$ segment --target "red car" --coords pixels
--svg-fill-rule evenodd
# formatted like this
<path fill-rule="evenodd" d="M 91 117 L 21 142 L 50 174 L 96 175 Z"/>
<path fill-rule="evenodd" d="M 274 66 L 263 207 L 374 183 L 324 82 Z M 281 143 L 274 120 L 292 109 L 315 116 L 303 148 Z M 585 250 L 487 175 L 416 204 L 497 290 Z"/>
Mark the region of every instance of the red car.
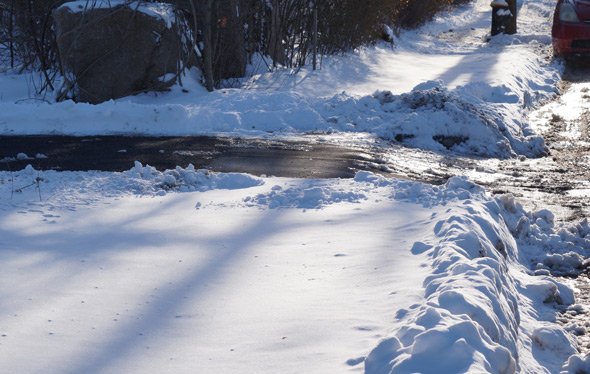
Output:
<path fill-rule="evenodd" d="M 552 36 L 554 55 L 558 56 L 569 57 L 580 55 L 590 55 L 590 0 L 559 0 L 555 10 L 552 31 Z"/>

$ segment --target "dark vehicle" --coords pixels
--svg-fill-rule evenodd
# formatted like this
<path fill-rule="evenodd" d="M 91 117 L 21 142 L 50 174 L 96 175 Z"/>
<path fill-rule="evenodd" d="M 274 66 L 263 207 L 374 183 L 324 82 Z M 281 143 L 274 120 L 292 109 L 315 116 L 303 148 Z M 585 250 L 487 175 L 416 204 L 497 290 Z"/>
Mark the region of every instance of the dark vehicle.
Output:
<path fill-rule="evenodd" d="M 569 57 L 584 55 L 590 55 L 590 0 L 559 0 L 555 10 L 552 31 L 552 36 L 554 55 L 558 56 Z"/>

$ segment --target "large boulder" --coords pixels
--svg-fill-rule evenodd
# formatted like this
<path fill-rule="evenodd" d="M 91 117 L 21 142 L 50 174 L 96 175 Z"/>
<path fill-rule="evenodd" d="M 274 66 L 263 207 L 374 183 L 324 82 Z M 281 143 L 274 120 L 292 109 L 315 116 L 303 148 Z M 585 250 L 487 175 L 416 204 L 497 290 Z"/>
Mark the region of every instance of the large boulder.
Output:
<path fill-rule="evenodd" d="M 66 83 L 74 101 L 97 103 L 146 91 L 165 89 L 176 82 L 176 78 L 186 59 L 179 31 L 179 22 L 175 16 L 174 8 L 171 4 L 130 2 L 112 0 L 108 2 L 73 1 L 62 5 L 53 12 L 53 17 L 60 60 L 65 71 Z"/>

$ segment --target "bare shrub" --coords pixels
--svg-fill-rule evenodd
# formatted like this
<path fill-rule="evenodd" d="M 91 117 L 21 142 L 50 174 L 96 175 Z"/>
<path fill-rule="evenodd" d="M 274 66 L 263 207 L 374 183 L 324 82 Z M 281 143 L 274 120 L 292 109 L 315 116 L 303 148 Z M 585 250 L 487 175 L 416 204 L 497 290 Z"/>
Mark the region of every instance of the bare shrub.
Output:
<path fill-rule="evenodd" d="M 458 4 L 466 2 L 466 0 L 440 0 L 420 0 L 416 1 L 408 0 L 399 0 L 395 11 L 393 20 L 396 25 L 403 28 L 414 28 L 424 23 L 442 9 L 454 3 Z"/>
<path fill-rule="evenodd" d="M 0 5 L 2 22 L 0 26 L 0 43 L 9 54 L 11 68 L 18 68 L 22 71 L 27 70 L 35 70 L 42 73 L 43 81 L 37 89 L 38 93 L 49 89 L 54 90 L 53 81 L 57 73 L 57 50 L 55 46 L 55 39 L 51 26 L 51 10 L 68 0 L 0 0 Z"/>
<path fill-rule="evenodd" d="M 437 12 L 448 6 L 464 3 L 471 0 L 236 0 L 158 0 L 176 5 L 189 21 L 191 31 L 182 30 L 183 37 L 190 39 L 193 46 L 194 59 L 203 72 L 205 86 L 211 91 L 225 80 L 244 76 L 246 66 L 254 55 L 269 56 L 268 68 L 279 66 L 298 68 L 316 60 L 313 56 L 341 53 L 374 41 L 381 37 L 384 25 L 391 25 L 395 29 L 416 27 L 428 20 Z M 52 88 L 52 81 L 60 66 L 52 28 L 51 11 L 68 0 L 0 0 L 0 49 L 0 54 L 8 55 L 12 66 L 18 66 L 22 69 L 35 69 L 42 72 L 46 82 L 42 88 Z M 155 0 L 144 0 L 144 2 L 159 2 Z M 88 0 L 91 6 L 96 0 Z"/>

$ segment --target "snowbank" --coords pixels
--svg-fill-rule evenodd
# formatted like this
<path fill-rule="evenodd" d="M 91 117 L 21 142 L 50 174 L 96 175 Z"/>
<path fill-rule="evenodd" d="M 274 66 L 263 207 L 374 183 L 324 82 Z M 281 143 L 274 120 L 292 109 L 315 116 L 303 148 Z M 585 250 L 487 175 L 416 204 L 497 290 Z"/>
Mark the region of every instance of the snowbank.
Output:
<path fill-rule="evenodd" d="M 506 158 L 521 154 L 533 157 L 539 157 L 547 154 L 547 150 L 541 137 L 522 127 L 506 104 L 495 105 L 470 94 L 467 86 L 454 91 L 448 91 L 440 81 L 420 84 L 409 93 L 394 96 L 390 91 L 378 92 L 372 95 L 358 99 L 345 95 L 334 97 L 326 106 L 330 121 L 338 131 L 363 131 L 373 133 L 382 138 L 400 141 L 412 146 L 444 152 L 447 148 L 459 153 L 502 158 Z M 501 88 L 490 88 L 488 93 L 507 91 Z"/>
<path fill-rule="evenodd" d="M 546 235 L 555 235 L 551 230 L 547 212 L 527 213 L 508 195 L 493 200 L 486 197 L 482 189 L 460 178 L 452 178 L 443 189 L 432 188 L 430 204 L 448 204 L 455 199 L 463 202 L 450 209 L 449 216 L 437 222 L 434 229 L 438 242 L 427 245 L 418 242 L 412 251 L 429 253 L 432 274 L 424 280 L 424 301 L 397 311 L 400 326 L 391 336 L 380 343 L 366 359 L 366 373 L 452 373 L 456 372 L 523 373 L 558 372 L 565 359 L 577 352 L 574 338 L 562 328 L 553 323 L 557 310 L 562 310 L 575 303 L 573 292 L 569 287 L 542 273 L 529 270 L 535 261 L 535 256 L 553 258 L 560 248 L 574 246 L 576 241 L 585 240 L 583 235 L 562 236 L 551 242 L 546 240 Z M 524 234 L 520 231 L 518 222 L 537 217 Z M 581 367 L 580 358 L 570 358 L 569 368 Z M 532 248 L 531 241 L 543 241 L 545 246 Z M 563 267 L 575 271 L 570 262 L 560 262 Z"/>
<path fill-rule="evenodd" d="M 38 191 L 42 201 L 44 197 L 57 195 L 64 197 L 70 195 L 73 201 L 78 201 L 85 196 L 91 196 L 101 190 L 100 197 L 114 197 L 128 194 L 162 196 L 169 192 L 191 192 L 198 191 L 202 192 L 215 189 L 226 190 L 249 188 L 264 184 L 262 179 L 245 174 L 237 173 L 215 173 L 205 169 L 197 170 L 190 164 L 185 168 L 178 167 L 172 170 L 159 171 L 148 165 L 143 165 L 139 162 L 135 162 L 135 166 L 123 173 L 94 172 L 75 172 L 37 171 L 30 165 L 22 171 L 11 173 L 1 173 L 0 185 L 4 188 L 4 196 L 10 195 L 14 199 L 26 189 Z M 30 198 L 30 194 L 24 194 L 25 200 Z"/>

